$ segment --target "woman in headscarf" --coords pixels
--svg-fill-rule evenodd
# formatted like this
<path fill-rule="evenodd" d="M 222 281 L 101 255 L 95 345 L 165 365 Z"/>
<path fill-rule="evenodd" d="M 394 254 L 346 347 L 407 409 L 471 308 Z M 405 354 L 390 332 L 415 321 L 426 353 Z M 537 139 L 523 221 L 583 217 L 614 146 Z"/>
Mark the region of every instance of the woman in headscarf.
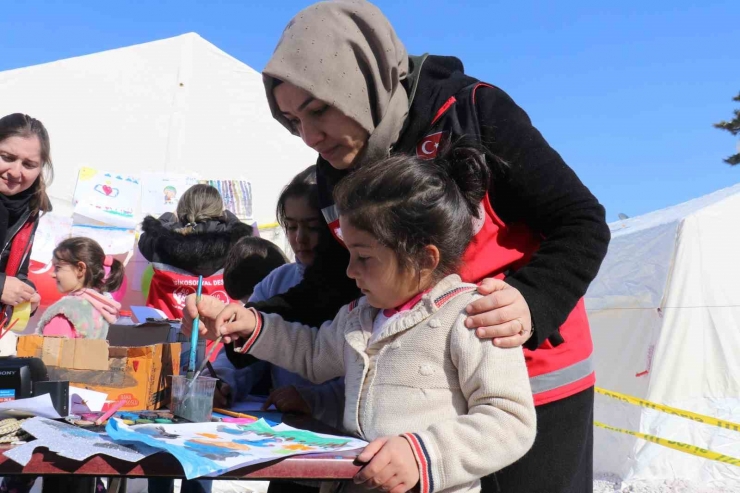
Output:
<path fill-rule="evenodd" d="M 335 315 L 340 307 L 360 295 L 345 274 L 348 255 L 340 247 L 341 236 L 331 194 L 335 185 L 352 170 L 396 152 L 431 158 L 448 143 L 465 138 L 484 146 L 492 174 L 488 197 L 480 204 L 484 219 L 475 222 L 476 237 L 466 253 L 461 275 L 465 281 L 480 283 L 479 290 L 485 297 L 468 306 L 467 326 L 500 347 L 524 346 L 537 411 L 538 433 L 533 449 L 522 459 L 484 481 L 484 491 L 521 492 L 583 492 L 592 490 L 593 391 L 592 343 L 582 297 L 599 268 L 610 238 L 603 207 L 532 124 L 526 113 L 502 90 L 465 74 L 461 61 L 453 57 L 409 55 L 381 10 L 364 1 L 319 2 L 301 11 L 290 21 L 262 75 L 273 116 L 318 153 L 317 173 L 322 211 L 337 240 L 331 252 L 319 252 L 302 283 L 280 296 L 255 305 L 257 309 L 316 326 Z M 227 347 L 235 363 L 246 358 Z M 186 311 L 196 314 L 193 300 Z"/>

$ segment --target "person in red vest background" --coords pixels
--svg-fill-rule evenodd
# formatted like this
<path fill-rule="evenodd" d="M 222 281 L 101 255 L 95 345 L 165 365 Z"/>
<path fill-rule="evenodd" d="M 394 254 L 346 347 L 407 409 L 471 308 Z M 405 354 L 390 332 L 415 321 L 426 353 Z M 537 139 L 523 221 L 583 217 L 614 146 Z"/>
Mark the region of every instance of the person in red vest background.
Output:
<path fill-rule="evenodd" d="M 466 325 L 485 342 L 502 347 L 523 346 L 537 411 L 537 436 L 533 447 L 521 460 L 483 480 L 483 491 L 564 493 L 593 491 L 593 406 L 595 377 L 591 358 L 593 348 L 583 298 L 606 253 L 610 237 L 603 207 L 537 130 L 526 113 L 503 90 L 467 75 L 460 60 L 450 56 L 410 56 L 382 11 L 366 1 L 319 2 L 298 13 L 287 26 L 262 76 L 273 117 L 318 153 L 317 171 L 320 205 L 329 228 L 337 239 L 333 248 L 318 252 L 314 263 L 297 286 L 264 302 L 249 304 L 263 312 L 280 314 L 285 319 L 315 326 L 334 317 L 339 308 L 360 295 L 346 273 L 349 255 L 341 246 L 341 232 L 332 194 L 336 184 L 355 169 L 399 152 L 430 159 L 451 142 L 469 138 L 485 148 L 492 178 L 474 225 L 475 236 L 465 255 L 460 274 L 464 281 L 478 283 L 483 298 L 469 305 Z M 236 366 L 246 361 L 226 344 L 227 353 Z M 187 312 L 193 317 L 198 311 L 190 298 Z"/>
<path fill-rule="evenodd" d="M 204 276 L 202 293 L 216 297 L 225 303 L 232 302 L 224 289 L 223 270 L 229 250 L 241 238 L 253 235 L 252 227 L 239 221 L 235 215 L 224 209 L 223 200 L 217 189 L 209 185 L 197 184 L 188 189 L 179 200 L 175 214 L 166 213 L 157 219 L 148 215 L 144 220 L 138 246 L 143 256 L 151 263 L 154 270 L 147 299 L 147 305 L 161 310 L 172 319 L 181 319 L 185 298 L 196 291 L 199 276 Z"/>
<path fill-rule="evenodd" d="M 24 302 L 30 302 L 34 311 L 41 300 L 32 282 L 28 280 L 28 273 L 31 249 L 40 214 L 51 210 L 51 203 L 45 191 L 52 173 L 52 167 L 49 134 L 41 122 L 27 115 L 16 113 L 0 118 L 0 238 L 2 242 L 2 252 L 0 256 L 0 292 L 4 315 L 13 307 Z"/>

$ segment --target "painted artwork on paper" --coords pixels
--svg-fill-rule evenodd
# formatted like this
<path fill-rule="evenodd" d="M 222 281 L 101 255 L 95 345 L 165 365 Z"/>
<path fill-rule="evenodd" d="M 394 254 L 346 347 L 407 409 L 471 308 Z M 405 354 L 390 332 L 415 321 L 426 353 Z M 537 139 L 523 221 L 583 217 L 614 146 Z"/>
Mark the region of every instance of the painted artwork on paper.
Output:
<path fill-rule="evenodd" d="M 43 214 L 40 218 L 35 234 L 31 254 L 31 259 L 46 265 L 52 261 L 53 251 L 60 242 L 71 236 L 72 224 L 72 218 L 63 216 L 51 212 Z"/>
<path fill-rule="evenodd" d="M 216 476 L 243 467 L 293 455 L 322 453 L 361 449 L 368 443 L 352 438 L 327 435 L 296 429 L 284 424 L 272 426 L 262 419 L 250 424 L 210 423 L 128 426 L 115 419 L 109 422 L 106 431 L 117 443 L 140 443 L 169 452 L 179 460 L 188 479 L 203 476 Z"/>
<path fill-rule="evenodd" d="M 163 173 L 143 173 L 141 180 L 141 188 L 142 192 L 141 209 L 143 214 L 148 214 L 158 217 L 167 212 L 174 213 L 180 198 L 185 191 L 193 185 L 199 183 L 196 177 L 183 174 Z"/>
<path fill-rule="evenodd" d="M 222 196 L 225 208 L 231 212 L 242 221 L 246 222 L 251 221 L 253 217 L 252 204 L 252 191 L 251 182 L 244 180 L 200 180 L 200 183 L 211 185 L 217 189 Z"/>
<path fill-rule="evenodd" d="M 79 172 L 73 200 L 75 224 L 94 225 L 106 225 L 132 229 L 136 227 L 135 213 L 140 199 L 141 189 L 139 178 L 120 174 L 101 171 L 88 167 L 82 167 Z"/>
<path fill-rule="evenodd" d="M 22 425 L 23 430 L 32 435 L 36 439 L 20 446 L 16 446 L 3 452 L 5 456 L 24 466 L 30 461 L 36 448 L 45 447 L 63 457 L 75 460 L 81 461 L 98 454 L 106 455 L 130 462 L 137 462 L 151 454 L 159 452 L 159 450 L 142 444 L 133 444 L 129 446 L 114 443 L 109 437 L 62 422 L 40 417 L 36 417 L 25 421 Z"/>

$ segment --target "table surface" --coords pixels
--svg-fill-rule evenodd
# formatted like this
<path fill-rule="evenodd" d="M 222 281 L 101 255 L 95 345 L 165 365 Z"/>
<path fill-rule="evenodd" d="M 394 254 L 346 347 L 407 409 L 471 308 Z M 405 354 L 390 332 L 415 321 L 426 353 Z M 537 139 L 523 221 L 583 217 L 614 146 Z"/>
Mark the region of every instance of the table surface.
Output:
<path fill-rule="evenodd" d="M 0 454 L 0 476 L 13 475 L 61 475 L 68 474 L 110 477 L 165 477 L 184 478 L 183 470 L 176 458 L 166 453 L 158 453 L 135 463 L 128 462 L 104 455 L 94 456 L 84 461 L 77 461 L 61 457 L 43 448 L 38 448 L 27 466 L 22 466 Z M 361 467 L 354 462 L 359 451 L 347 451 L 322 454 L 295 456 L 238 469 L 222 475 L 219 479 L 250 479 L 254 480 L 289 479 L 339 480 L 352 478 Z M 321 433 L 338 434 L 335 430 L 311 418 L 300 416 L 284 415 L 282 421 L 291 426 Z M 11 447 L 0 446 L 0 452 Z M 258 415 L 263 413 L 252 413 Z"/>

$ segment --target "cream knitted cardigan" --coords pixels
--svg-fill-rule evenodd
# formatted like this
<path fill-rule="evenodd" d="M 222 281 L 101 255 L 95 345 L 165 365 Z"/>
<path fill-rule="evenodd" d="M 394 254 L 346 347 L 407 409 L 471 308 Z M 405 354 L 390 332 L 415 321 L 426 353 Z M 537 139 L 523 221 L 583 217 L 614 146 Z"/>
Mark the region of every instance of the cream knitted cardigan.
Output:
<path fill-rule="evenodd" d="M 342 308 L 336 318 L 318 329 L 287 322 L 275 315 L 257 313 L 258 327 L 246 342 L 236 341 L 235 349 L 269 361 L 318 383 L 344 375 L 346 388 L 344 427 L 350 433 L 368 441 L 384 436 L 403 435 L 409 442 L 419 465 L 421 493 L 441 491 L 447 492 L 479 491 L 479 479 L 516 461 L 532 446 L 536 430 L 536 417 L 522 348 L 504 349 L 496 347 L 488 340 L 480 340 L 464 325 L 466 305 L 478 297 L 474 285 L 462 283 L 456 274 L 442 280 L 411 309 L 392 318 L 379 334 L 372 335 L 373 322 L 378 310 L 361 299 Z"/>

